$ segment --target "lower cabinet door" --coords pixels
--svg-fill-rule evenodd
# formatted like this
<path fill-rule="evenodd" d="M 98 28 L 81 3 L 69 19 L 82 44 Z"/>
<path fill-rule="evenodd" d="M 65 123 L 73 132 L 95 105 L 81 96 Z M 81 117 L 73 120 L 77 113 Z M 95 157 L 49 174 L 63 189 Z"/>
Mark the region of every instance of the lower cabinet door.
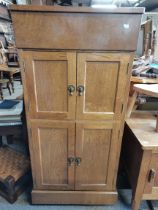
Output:
<path fill-rule="evenodd" d="M 76 165 L 75 188 L 77 190 L 99 190 L 97 191 L 112 190 L 114 183 L 114 177 L 116 174 L 116 162 L 117 150 L 118 134 L 116 127 L 112 122 L 102 123 L 78 122 L 76 125 Z"/>
<path fill-rule="evenodd" d="M 69 190 L 74 190 L 74 163 L 72 157 L 74 157 L 75 132 L 75 123 L 71 122 L 64 122 L 37 120 L 32 120 L 30 124 L 31 124 L 31 132 L 32 134 L 30 140 L 30 148 L 31 156 L 32 168 L 34 183 L 34 189 Z"/>

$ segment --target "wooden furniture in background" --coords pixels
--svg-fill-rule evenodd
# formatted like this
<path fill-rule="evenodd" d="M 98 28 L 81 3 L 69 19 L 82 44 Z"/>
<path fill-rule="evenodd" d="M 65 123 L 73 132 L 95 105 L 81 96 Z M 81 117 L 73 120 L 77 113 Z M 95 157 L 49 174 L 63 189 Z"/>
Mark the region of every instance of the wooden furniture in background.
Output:
<path fill-rule="evenodd" d="M 132 112 L 134 105 L 139 94 L 143 94 L 149 96 L 158 98 L 158 84 L 135 84 L 133 87 L 134 92 L 131 98 L 130 99 L 128 106 L 127 113 L 127 117 L 129 118 Z M 158 115 L 157 118 L 157 123 L 156 130 L 158 133 Z"/>
<path fill-rule="evenodd" d="M 14 203 L 17 199 L 20 194 L 25 190 L 27 185 L 30 180 L 30 162 L 27 156 L 26 156 L 21 153 L 7 147 L 0 147 L 0 166 L 1 164 L 0 173 L 0 184 L 1 188 L 0 191 L 0 195 L 4 197 L 6 199 L 11 203 Z"/>
<path fill-rule="evenodd" d="M 129 82 L 132 62 L 137 43 L 137 40 L 143 8 L 118 8 L 113 10 L 85 8 L 37 6 L 14 6 L 10 8 L 16 39 L 16 46 L 18 46 L 21 63 L 24 88 L 24 95 L 27 114 L 27 118 L 34 185 L 32 193 L 32 202 L 40 204 L 107 204 L 114 203 L 117 199 L 116 184 L 116 180 L 125 113 L 129 88 Z"/>
<path fill-rule="evenodd" d="M 0 96 L 2 101 L 4 97 L 3 94 L 3 89 L 5 84 L 8 90 L 10 95 L 11 95 L 11 92 L 9 84 L 10 83 L 9 79 L 1 79 L 0 77 Z"/>
<path fill-rule="evenodd" d="M 6 65 L 0 65 L 0 72 L 3 74 L 4 73 L 8 75 L 8 78 L 10 85 L 11 83 L 12 91 L 14 94 L 14 75 L 18 73 L 20 73 L 20 68 L 16 67 L 9 67 Z"/>
<path fill-rule="evenodd" d="M 137 83 L 144 84 L 158 84 L 158 78 L 151 78 L 136 76 L 131 76 L 130 80 L 133 85 Z"/>
<path fill-rule="evenodd" d="M 125 168 L 132 188 L 132 210 L 138 210 L 140 205 L 141 200 L 158 200 L 158 133 L 155 132 L 155 117 L 150 114 L 139 113 L 132 115 L 130 119 L 126 120 L 126 125 L 125 127 L 122 148 L 122 156 Z"/>

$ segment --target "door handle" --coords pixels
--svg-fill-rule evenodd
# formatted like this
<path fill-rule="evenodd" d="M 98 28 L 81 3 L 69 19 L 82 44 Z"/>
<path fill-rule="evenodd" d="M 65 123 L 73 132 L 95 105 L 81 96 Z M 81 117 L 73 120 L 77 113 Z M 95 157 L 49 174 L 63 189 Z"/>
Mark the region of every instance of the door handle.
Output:
<path fill-rule="evenodd" d="M 75 91 L 75 86 L 73 85 L 68 85 L 68 88 L 67 89 L 70 96 L 72 96 Z"/>
<path fill-rule="evenodd" d="M 75 161 L 75 158 L 73 157 L 68 157 L 67 161 L 68 159 L 68 165 L 71 166 L 72 166 L 74 161 Z"/>
<path fill-rule="evenodd" d="M 76 156 L 75 161 L 78 167 L 79 165 L 80 167 L 81 162 L 81 158 L 79 157 L 77 157 Z"/>
<path fill-rule="evenodd" d="M 77 87 L 77 90 L 79 94 L 79 96 L 82 96 L 84 92 L 84 86 L 80 85 Z"/>
<path fill-rule="evenodd" d="M 150 183 L 154 180 L 156 173 L 157 172 L 153 169 L 152 168 L 149 172 L 148 179 L 149 184 Z"/>

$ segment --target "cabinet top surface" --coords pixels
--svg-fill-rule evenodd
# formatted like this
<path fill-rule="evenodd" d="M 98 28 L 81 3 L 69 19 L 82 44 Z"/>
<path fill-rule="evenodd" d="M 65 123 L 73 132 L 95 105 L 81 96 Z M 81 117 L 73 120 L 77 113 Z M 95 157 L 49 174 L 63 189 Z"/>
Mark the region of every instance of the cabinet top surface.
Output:
<path fill-rule="evenodd" d="M 100 13 L 125 14 L 140 14 L 144 13 L 144 8 L 138 7 L 123 7 L 111 9 L 97 9 L 89 7 L 67 7 L 55 6 L 51 6 L 41 5 L 43 6 L 37 5 L 10 5 L 9 8 L 9 10 L 14 11 L 23 11 L 28 12 L 26 11 L 32 12 L 30 11 L 37 12 L 56 12 L 73 13 Z"/>
<path fill-rule="evenodd" d="M 142 112 L 143 113 L 134 113 L 131 117 L 131 118 L 126 120 L 126 122 L 128 126 L 137 139 L 141 145 L 143 149 L 156 150 L 158 149 L 158 134 L 155 130 L 156 126 L 156 117 L 150 113 L 146 113 Z"/>

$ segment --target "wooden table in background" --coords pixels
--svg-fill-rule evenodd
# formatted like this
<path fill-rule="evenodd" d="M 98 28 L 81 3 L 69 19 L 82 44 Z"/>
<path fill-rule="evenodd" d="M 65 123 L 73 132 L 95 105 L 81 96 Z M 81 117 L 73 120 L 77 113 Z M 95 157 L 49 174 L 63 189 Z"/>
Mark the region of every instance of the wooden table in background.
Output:
<path fill-rule="evenodd" d="M 141 77 L 131 76 L 130 82 L 131 81 L 132 83 L 136 83 L 149 84 L 158 84 L 158 78 L 153 78 Z"/>
<path fill-rule="evenodd" d="M 155 130 L 156 121 L 154 116 L 150 114 L 144 114 L 143 112 L 135 114 L 132 114 L 130 119 L 126 120 L 126 125 L 125 127 L 122 148 L 122 158 L 127 174 L 129 180 L 132 188 L 132 210 L 138 210 L 140 205 L 141 200 L 158 200 L 158 134 Z M 152 207 L 151 202 L 147 202 L 151 205 Z"/>
<path fill-rule="evenodd" d="M 0 71 L 3 75 L 3 73 L 8 73 L 8 78 L 10 82 L 12 89 L 13 93 L 14 91 L 14 82 L 13 75 L 16 73 L 20 72 L 20 68 L 16 67 L 9 67 L 4 65 L 0 65 Z"/>

